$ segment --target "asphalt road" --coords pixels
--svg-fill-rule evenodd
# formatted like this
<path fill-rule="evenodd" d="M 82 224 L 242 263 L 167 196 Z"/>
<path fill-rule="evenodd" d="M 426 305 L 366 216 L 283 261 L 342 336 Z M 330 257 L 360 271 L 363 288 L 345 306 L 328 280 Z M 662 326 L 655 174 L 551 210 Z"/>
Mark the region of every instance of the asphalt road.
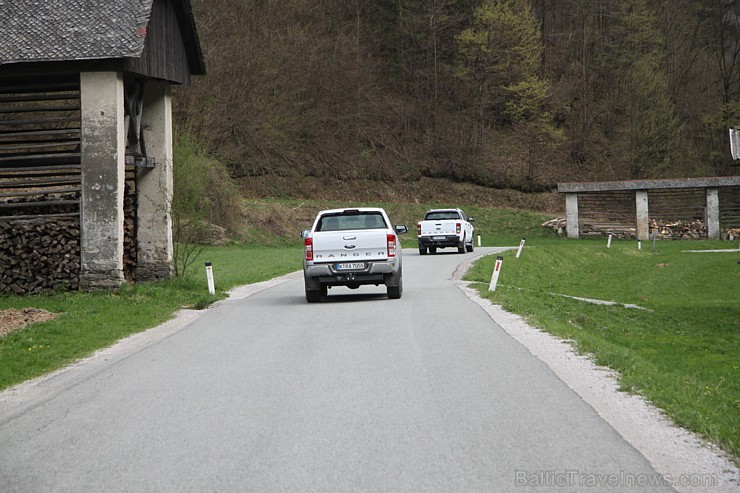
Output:
<path fill-rule="evenodd" d="M 579 491 L 663 491 L 657 486 L 635 486 L 658 477 L 647 461 L 541 362 L 500 328 L 457 288 L 451 277 L 457 265 L 474 254 L 419 255 L 407 250 L 404 256 L 404 294 L 401 300 L 387 300 L 384 288 L 332 289 L 328 299 L 318 304 L 305 303 L 302 280 L 287 282 L 240 300 L 227 301 L 202 313 L 184 328 L 154 342 L 81 365 L 0 401 L 0 490 L 4 492 L 85 491 L 424 492 Z"/>

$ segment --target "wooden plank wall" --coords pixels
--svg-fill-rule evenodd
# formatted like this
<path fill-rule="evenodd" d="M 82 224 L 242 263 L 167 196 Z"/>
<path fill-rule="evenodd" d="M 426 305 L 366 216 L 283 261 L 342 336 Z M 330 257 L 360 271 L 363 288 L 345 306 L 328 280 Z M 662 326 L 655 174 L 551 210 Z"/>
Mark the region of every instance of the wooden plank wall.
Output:
<path fill-rule="evenodd" d="M 6 84 L 0 87 L 0 217 L 11 216 L 17 217 L 46 215 L 55 216 L 79 215 L 79 203 L 81 179 L 80 162 L 80 97 L 79 80 L 70 79 L 19 85 Z"/>
<path fill-rule="evenodd" d="M 578 195 L 579 217 L 579 230 L 582 236 L 603 235 L 605 231 L 621 236 L 634 236 L 636 232 L 635 211 L 635 195 L 633 190 L 621 191 L 582 193 Z"/>
<path fill-rule="evenodd" d="M 735 229 L 740 229 L 740 187 L 728 187 L 719 189 L 720 209 L 720 226 L 722 230 Z"/>
<path fill-rule="evenodd" d="M 694 189 L 678 189 L 650 190 L 648 195 L 649 207 L 649 217 L 652 222 L 654 220 L 660 223 L 674 223 L 680 221 L 686 223 L 694 221 L 705 221 L 706 209 L 706 190 L 702 188 Z"/>

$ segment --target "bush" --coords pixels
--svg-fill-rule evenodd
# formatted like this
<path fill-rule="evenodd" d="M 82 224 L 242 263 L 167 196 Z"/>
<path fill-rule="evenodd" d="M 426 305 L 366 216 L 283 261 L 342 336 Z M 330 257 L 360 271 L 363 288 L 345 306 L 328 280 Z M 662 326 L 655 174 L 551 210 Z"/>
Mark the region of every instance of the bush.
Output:
<path fill-rule="evenodd" d="M 177 275 L 182 275 L 190 264 L 195 260 L 205 244 L 213 243 L 208 239 L 214 230 L 225 231 L 227 235 L 233 237 L 238 235 L 241 229 L 242 213 L 240 196 L 237 187 L 222 164 L 205 154 L 187 133 L 181 133 L 176 139 L 174 146 L 174 189 L 172 206 L 173 222 L 173 233 L 175 244 L 175 266 Z"/>

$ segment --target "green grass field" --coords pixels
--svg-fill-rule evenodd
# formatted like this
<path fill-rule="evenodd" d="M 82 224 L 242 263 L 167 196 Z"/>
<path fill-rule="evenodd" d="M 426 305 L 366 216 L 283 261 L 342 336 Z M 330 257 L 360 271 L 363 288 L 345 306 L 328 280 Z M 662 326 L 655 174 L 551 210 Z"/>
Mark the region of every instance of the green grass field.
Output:
<path fill-rule="evenodd" d="M 740 450 L 740 278 L 740 253 L 687 253 L 683 250 L 730 248 L 727 242 L 658 242 L 655 251 L 648 242 L 638 251 L 636 241 L 615 241 L 608 250 L 605 240 L 554 241 L 529 241 L 520 259 L 515 259 L 515 252 L 505 253 L 497 290 L 492 293 L 487 290 L 496 257 L 488 257 L 478 262 L 468 274 L 468 280 L 484 283 L 478 286 L 482 294 L 507 310 L 522 315 L 533 325 L 564 339 L 572 340 L 579 351 L 591 354 L 597 363 L 617 370 L 621 375 L 620 383 L 624 390 L 640 394 L 667 412 L 678 424 L 698 432 L 720 445 L 736 459 Z M 647 310 L 631 309 L 620 306 L 601 306 L 556 295 L 565 295 L 639 305 Z"/>

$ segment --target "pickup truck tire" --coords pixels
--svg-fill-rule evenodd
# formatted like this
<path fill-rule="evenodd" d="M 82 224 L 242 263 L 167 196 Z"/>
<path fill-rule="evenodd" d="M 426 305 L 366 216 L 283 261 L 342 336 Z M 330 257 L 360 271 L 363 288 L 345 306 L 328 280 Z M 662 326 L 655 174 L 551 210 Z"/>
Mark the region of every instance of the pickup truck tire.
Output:
<path fill-rule="evenodd" d="M 427 247 L 421 247 L 420 245 L 419 250 L 419 254 L 422 255 L 426 255 L 427 253 Z"/>
<path fill-rule="evenodd" d="M 466 245 L 466 251 L 469 252 L 473 252 L 474 250 L 474 243 L 472 237 L 470 243 Z M 474 234 L 473 237 L 474 239 Z"/>
<path fill-rule="evenodd" d="M 305 291 L 306 301 L 309 303 L 315 303 L 320 301 L 322 296 L 322 292 L 319 290 L 307 290 Z"/>
<path fill-rule="evenodd" d="M 436 254 L 437 250 L 437 247 L 431 247 L 430 245 L 429 249 L 429 253 L 432 254 Z"/>
<path fill-rule="evenodd" d="M 328 290 L 326 286 L 321 286 L 318 281 L 304 276 L 305 294 L 307 302 L 312 303 L 319 302 L 323 296 L 327 295 Z"/>
<path fill-rule="evenodd" d="M 463 239 L 459 246 L 458 247 L 458 253 L 460 254 L 464 254 L 466 250 L 465 236 Z"/>
<path fill-rule="evenodd" d="M 400 299 L 402 295 L 403 289 L 402 270 L 398 269 L 400 270 L 394 275 L 389 276 L 386 281 L 387 295 L 389 299 Z"/>

